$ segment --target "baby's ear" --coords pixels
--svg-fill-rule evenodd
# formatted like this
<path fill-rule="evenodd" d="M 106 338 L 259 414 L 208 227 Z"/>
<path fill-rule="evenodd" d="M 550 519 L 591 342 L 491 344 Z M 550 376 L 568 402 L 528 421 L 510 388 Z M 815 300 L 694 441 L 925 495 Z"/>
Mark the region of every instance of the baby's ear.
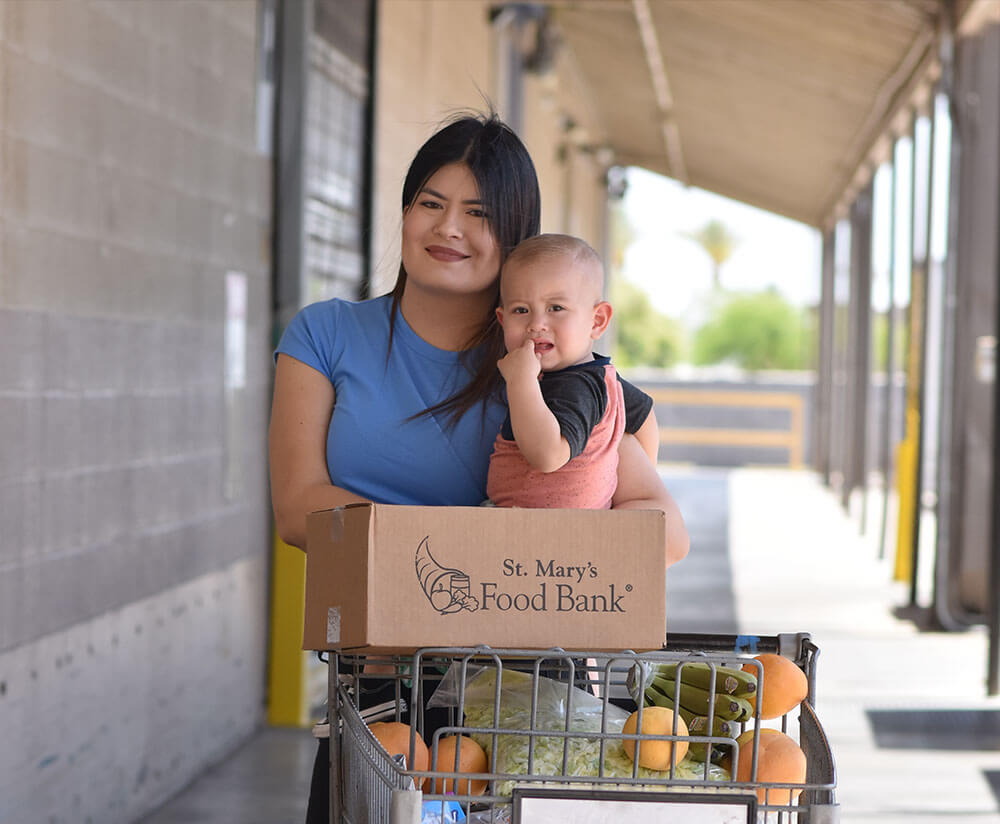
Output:
<path fill-rule="evenodd" d="M 595 305 L 593 323 L 591 333 L 591 338 L 595 340 L 605 333 L 610 322 L 613 312 L 611 305 L 605 301 L 601 301 Z"/>
<path fill-rule="evenodd" d="M 503 306 L 498 306 L 495 310 L 497 319 L 500 325 L 503 326 Z"/>

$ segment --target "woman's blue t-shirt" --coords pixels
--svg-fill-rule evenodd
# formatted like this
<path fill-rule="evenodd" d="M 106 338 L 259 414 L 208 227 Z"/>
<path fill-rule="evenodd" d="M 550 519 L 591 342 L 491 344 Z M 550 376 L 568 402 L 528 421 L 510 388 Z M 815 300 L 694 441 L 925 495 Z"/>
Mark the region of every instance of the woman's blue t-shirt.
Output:
<path fill-rule="evenodd" d="M 451 429 L 446 414 L 407 419 L 451 395 L 471 377 L 458 353 L 437 349 L 418 336 L 397 311 L 391 349 L 389 343 L 391 296 L 358 302 L 335 299 L 306 306 L 293 318 L 283 334 L 276 350 L 307 364 L 329 378 L 335 390 L 335 405 L 327 436 L 327 465 L 332 483 L 378 503 L 417 505 L 479 505 L 486 497 L 486 478 L 493 442 L 506 410 L 500 402 L 475 406 Z"/>

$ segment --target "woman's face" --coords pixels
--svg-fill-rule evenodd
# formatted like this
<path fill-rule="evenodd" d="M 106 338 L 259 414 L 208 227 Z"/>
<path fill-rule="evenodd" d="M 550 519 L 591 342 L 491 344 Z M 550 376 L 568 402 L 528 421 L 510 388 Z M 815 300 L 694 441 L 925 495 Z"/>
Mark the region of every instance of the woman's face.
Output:
<path fill-rule="evenodd" d="M 407 275 L 407 286 L 454 296 L 480 294 L 494 288 L 500 269 L 500 251 L 484 212 L 475 178 L 465 164 L 456 163 L 444 166 L 432 175 L 404 212 L 402 234 L 402 262 Z"/>

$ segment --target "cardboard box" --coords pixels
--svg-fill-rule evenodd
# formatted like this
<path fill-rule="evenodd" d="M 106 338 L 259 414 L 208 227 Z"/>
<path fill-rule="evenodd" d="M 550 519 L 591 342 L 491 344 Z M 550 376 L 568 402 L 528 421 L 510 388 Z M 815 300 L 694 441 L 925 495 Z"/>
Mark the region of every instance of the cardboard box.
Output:
<path fill-rule="evenodd" d="M 363 504 L 313 513 L 308 516 L 304 649 L 408 653 L 419 647 L 489 645 L 494 647 L 542 649 L 558 646 L 568 650 L 646 650 L 662 648 L 665 638 L 665 515 L 659 511 L 616 511 L 399 506 Z"/>

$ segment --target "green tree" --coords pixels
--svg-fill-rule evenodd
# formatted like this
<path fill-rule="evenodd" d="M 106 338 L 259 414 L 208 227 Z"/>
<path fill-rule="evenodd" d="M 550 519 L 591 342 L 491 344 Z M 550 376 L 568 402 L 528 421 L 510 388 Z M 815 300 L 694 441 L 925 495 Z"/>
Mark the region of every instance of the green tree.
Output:
<path fill-rule="evenodd" d="M 813 357 L 809 331 L 814 324 L 810 323 L 805 312 L 791 305 L 773 287 L 762 292 L 730 295 L 716 302 L 707 322 L 695 332 L 693 343 L 693 362 L 702 365 L 730 362 L 752 371 L 767 369 L 801 369 L 809 367 L 809 359 Z"/>
<path fill-rule="evenodd" d="M 634 284 L 619 277 L 613 284 L 612 293 L 616 334 L 614 360 L 619 367 L 646 366 L 665 368 L 676 363 L 681 354 L 683 336 L 678 323 L 654 308 L 646 292 Z"/>
<path fill-rule="evenodd" d="M 713 219 L 695 231 L 682 233 L 682 235 L 696 242 L 708 255 L 712 262 L 712 276 L 713 288 L 717 290 L 721 288 L 720 271 L 723 264 L 730 258 L 738 243 L 737 237 L 733 235 L 725 224 L 718 220 Z"/>
<path fill-rule="evenodd" d="M 907 324 L 903 312 L 897 307 L 885 312 L 875 312 L 872 316 L 872 369 L 876 372 L 884 372 L 888 369 L 889 349 L 889 318 L 888 311 L 896 312 L 893 347 L 894 370 L 903 369 L 906 361 L 907 345 Z"/>

